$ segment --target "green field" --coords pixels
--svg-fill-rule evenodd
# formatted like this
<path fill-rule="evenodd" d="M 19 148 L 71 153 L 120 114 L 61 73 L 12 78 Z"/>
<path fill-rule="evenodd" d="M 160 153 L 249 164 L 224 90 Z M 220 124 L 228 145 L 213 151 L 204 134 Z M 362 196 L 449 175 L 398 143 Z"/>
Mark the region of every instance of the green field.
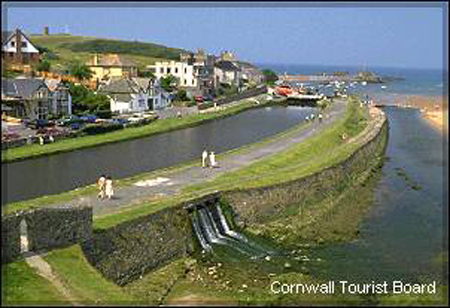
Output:
<path fill-rule="evenodd" d="M 137 42 L 127 41 L 115 39 L 108 39 L 86 36 L 64 35 L 51 35 L 47 36 L 41 35 L 33 35 L 29 37 L 31 41 L 39 47 L 44 47 L 57 57 L 49 59 L 54 68 L 62 67 L 70 61 L 77 60 L 84 62 L 88 60 L 93 53 L 118 53 L 130 60 L 135 62 L 140 68 L 153 64 L 157 61 L 170 59 L 175 60 L 179 60 L 179 53 L 183 51 L 182 49 L 168 47 L 151 43 Z"/>

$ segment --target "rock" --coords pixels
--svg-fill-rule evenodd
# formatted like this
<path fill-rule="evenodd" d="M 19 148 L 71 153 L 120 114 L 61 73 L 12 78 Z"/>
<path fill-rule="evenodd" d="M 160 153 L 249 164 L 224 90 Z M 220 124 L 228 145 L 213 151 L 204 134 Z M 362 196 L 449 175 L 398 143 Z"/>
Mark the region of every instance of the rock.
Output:
<path fill-rule="evenodd" d="M 266 261 L 270 261 L 271 259 L 271 257 L 270 256 L 266 256 L 265 259 Z"/>
<path fill-rule="evenodd" d="M 274 277 L 277 275 L 274 273 L 269 273 L 268 276 L 269 278 Z"/>
<path fill-rule="evenodd" d="M 321 262 L 323 260 L 321 258 L 317 258 L 316 261 Z"/>
<path fill-rule="evenodd" d="M 242 285 L 243 288 L 246 288 L 249 287 L 245 284 Z"/>
<path fill-rule="evenodd" d="M 287 261 L 284 265 L 285 268 L 291 268 L 291 264 L 288 262 Z"/>

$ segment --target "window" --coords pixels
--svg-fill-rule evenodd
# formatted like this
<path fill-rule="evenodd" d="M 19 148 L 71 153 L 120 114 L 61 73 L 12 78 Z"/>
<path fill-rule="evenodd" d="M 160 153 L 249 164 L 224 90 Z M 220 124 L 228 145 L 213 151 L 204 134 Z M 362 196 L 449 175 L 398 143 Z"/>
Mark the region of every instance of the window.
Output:
<path fill-rule="evenodd" d="M 193 78 L 192 80 L 192 85 L 196 84 L 195 83 L 195 80 Z"/>
<path fill-rule="evenodd" d="M 167 70 L 167 74 L 170 74 L 171 72 L 171 68 L 168 67 Z"/>
<path fill-rule="evenodd" d="M 160 73 L 163 74 L 164 74 L 164 69 L 162 66 L 160 69 Z"/>
<path fill-rule="evenodd" d="M 144 99 L 140 99 L 138 103 L 140 108 L 144 108 L 145 106 L 145 100 Z"/>
<path fill-rule="evenodd" d="M 15 41 L 11 41 L 11 46 L 14 47 L 15 47 Z"/>
<path fill-rule="evenodd" d="M 179 73 L 178 72 L 178 68 L 175 68 L 175 74 Z"/>
<path fill-rule="evenodd" d="M 184 84 L 187 85 L 187 79 L 184 79 Z"/>
<path fill-rule="evenodd" d="M 22 47 L 25 48 L 27 47 L 27 42 L 22 42 Z"/>
<path fill-rule="evenodd" d="M 185 74 L 187 74 L 187 68 L 185 68 L 184 71 Z"/>

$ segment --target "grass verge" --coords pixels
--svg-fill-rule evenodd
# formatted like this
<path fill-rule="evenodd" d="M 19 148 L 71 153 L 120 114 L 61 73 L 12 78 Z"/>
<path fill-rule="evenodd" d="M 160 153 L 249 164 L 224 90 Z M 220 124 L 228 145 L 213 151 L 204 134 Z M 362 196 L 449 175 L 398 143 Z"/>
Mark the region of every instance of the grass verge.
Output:
<path fill-rule="evenodd" d="M 2 285 L 1 289 L 2 299 L 2 306 L 38 305 L 68 305 L 67 301 L 51 283 L 44 278 L 40 276 L 24 261 L 19 261 L 2 265 Z"/>
<path fill-rule="evenodd" d="M 47 254 L 44 258 L 50 265 L 71 292 L 77 302 L 88 305 L 103 305 L 107 304 L 114 305 L 121 305 L 133 303 L 134 299 L 122 290 L 122 288 L 107 280 L 94 268 L 87 262 L 79 245 L 74 245 L 64 249 L 54 250 Z"/>

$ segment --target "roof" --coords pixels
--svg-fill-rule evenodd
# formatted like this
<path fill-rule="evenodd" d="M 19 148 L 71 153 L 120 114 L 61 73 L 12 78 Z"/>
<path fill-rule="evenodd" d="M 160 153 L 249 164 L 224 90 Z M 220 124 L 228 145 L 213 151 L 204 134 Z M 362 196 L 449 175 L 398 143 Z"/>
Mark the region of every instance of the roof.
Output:
<path fill-rule="evenodd" d="M 56 91 L 61 84 L 61 78 L 56 78 L 58 79 L 52 78 L 48 78 L 44 80 L 44 81 L 49 90 L 53 92 Z"/>
<path fill-rule="evenodd" d="M 118 54 L 98 54 L 100 55 L 95 55 L 88 61 L 85 63 L 89 66 L 135 66 L 137 65 L 133 61 L 129 60 Z M 95 57 L 98 57 L 98 61 L 97 64 L 93 64 L 95 63 Z"/>
<path fill-rule="evenodd" d="M 42 79 L 32 78 L 17 78 L 13 79 L 9 78 L 2 78 L 2 83 L 1 87 L 2 95 L 19 97 L 22 98 L 29 98 L 33 96 L 36 91 L 43 87 L 48 88 Z"/>
<path fill-rule="evenodd" d="M 2 45 L 8 41 L 9 39 L 14 33 L 13 31 L 2 31 L 2 35 L 1 39 Z"/>
<path fill-rule="evenodd" d="M 216 67 L 225 71 L 240 71 L 239 67 L 236 66 L 233 62 L 229 61 L 220 61 L 216 63 L 215 66 Z"/>
<path fill-rule="evenodd" d="M 123 102 L 128 102 L 132 100 L 132 98 L 130 94 L 112 94 L 110 95 L 114 100 L 118 101 Z"/>
<path fill-rule="evenodd" d="M 16 29 L 15 31 L 2 31 L 2 46 L 6 44 L 11 38 L 12 37 L 16 34 L 16 31 L 20 31 L 21 35 L 36 48 L 37 48 L 36 46 L 20 29 Z"/>

